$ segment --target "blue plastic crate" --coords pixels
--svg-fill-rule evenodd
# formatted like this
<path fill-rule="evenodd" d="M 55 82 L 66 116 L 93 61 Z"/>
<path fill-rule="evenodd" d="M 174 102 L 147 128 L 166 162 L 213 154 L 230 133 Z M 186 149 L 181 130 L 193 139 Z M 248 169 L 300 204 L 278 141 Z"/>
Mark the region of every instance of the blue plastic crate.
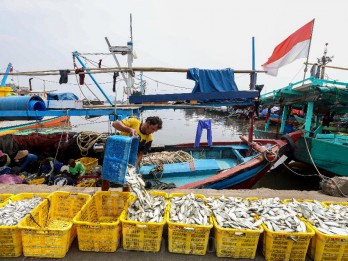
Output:
<path fill-rule="evenodd" d="M 125 177 L 128 165 L 129 164 L 135 166 L 139 143 L 139 139 L 131 137 L 118 135 L 113 135 L 115 136 L 111 136 L 107 139 L 102 171 L 102 178 L 119 184 L 123 185 L 125 181 Z"/>

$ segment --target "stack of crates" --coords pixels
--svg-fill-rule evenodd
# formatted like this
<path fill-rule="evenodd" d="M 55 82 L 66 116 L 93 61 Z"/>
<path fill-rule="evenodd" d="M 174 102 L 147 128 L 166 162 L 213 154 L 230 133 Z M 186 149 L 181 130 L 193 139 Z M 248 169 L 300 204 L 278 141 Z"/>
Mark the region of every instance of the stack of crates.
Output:
<path fill-rule="evenodd" d="M 69 250 L 70 246 L 76 235 L 76 228 L 73 223 L 73 219 L 76 215 L 91 197 L 87 194 L 74 193 L 57 191 L 49 195 L 48 199 L 43 201 L 41 204 L 32 211 L 31 215 L 27 215 L 19 224 L 22 236 L 23 250 L 23 254 L 28 257 L 63 258 Z"/>
<path fill-rule="evenodd" d="M 107 252 L 115 252 L 119 244 L 121 233 L 121 229 L 120 216 L 128 199 L 131 195 L 130 192 L 100 191 L 94 194 L 92 198 L 81 210 L 74 218 L 73 221 L 77 229 L 77 233 L 79 250 L 84 251 Z"/>
<path fill-rule="evenodd" d="M 145 251 L 152 252 L 156 252 L 160 251 L 162 240 L 162 235 L 164 226 L 166 223 L 168 213 L 166 210 L 162 222 L 141 222 L 130 220 L 127 217 L 128 206 L 130 206 L 133 201 L 137 199 L 137 197 L 131 197 L 128 201 L 124 211 L 121 215 L 122 228 L 123 242 L 123 248 L 127 250 Z M 163 196 L 166 200 L 168 196 L 165 192 L 155 191 L 148 192 L 154 196 Z"/>
<path fill-rule="evenodd" d="M 20 229 L 18 224 L 11 226 L 0 226 L 0 257 L 18 257 L 22 255 L 22 241 Z M 4 207 L 8 202 L 9 198 L 12 202 L 28 199 L 32 199 L 34 197 L 48 198 L 49 193 L 21 193 L 11 197 L 11 194 L 1 194 L 0 198 L 5 201 L 0 204 L 0 208 Z"/>
<path fill-rule="evenodd" d="M 325 234 L 321 232 L 314 226 L 310 224 L 311 228 L 315 231 L 315 235 L 311 241 L 309 251 L 309 256 L 316 261 L 333 261 L 348 260 L 348 236 L 344 235 L 333 235 Z M 348 202 L 322 202 L 323 206 L 328 207 L 332 204 L 342 205 L 348 207 Z"/>
<path fill-rule="evenodd" d="M 137 153 L 139 142 L 138 138 L 131 137 L 118 135 L 108 137 L 105 150 L 104 157 L 102 172 L 102 177 L 103 179 L 123 185 L 125 181 L 125 177 L 128 165 L 129 164 L 135 166 L 136 162 Z"/>
<path fill-rule="evenodd" d="M 168 221 L 167 219 L 168 227 L 168 242 L 169 252 L 185 254 L 204 255 L 206 254 L 209 238 L 210 231 L 213 226 L 213 220 L 211 216 L 209 220 L 209 225 L 199 225 L 171 222 L 168 214 Z M 173 193 L 169 195 L 169 198 L 176 197 L 182 197 L 187 194 L 181 193 Z M 205 196 L 200 194 L 193 194 L 197 198 L 205 199 Z M 170 212 L 171 203 L 169 203 L 168 212 Z"/>

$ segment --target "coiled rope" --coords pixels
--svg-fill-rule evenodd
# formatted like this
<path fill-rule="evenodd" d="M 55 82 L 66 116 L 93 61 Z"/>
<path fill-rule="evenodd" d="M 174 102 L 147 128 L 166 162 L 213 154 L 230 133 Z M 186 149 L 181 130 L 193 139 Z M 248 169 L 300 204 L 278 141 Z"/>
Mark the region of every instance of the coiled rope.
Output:
<path fill-rule="evenodd" d="M 174 188 L 177 186 L 173 183 L 167 183 L 160 181 L 163 175 L 164 166 L 162 165 L 166 164 L 184 162 L 191 162 L 194 158 L 190 154 L 184 151 L 180 150 L 181 151 L 171 152 L 167 151 L 148 154 L 143 156 L 142 161 L 142 165 L 155 165 L 150 172 L 152 175 L 154 180 L 153 189 L 159 189 L 161 190 Z"/>
<path fill-rule="evenodd" d="M 86 131 L 84 132 L 80 132 L 77 137 L 77 139 L 76 141 L 79 148 L 82 156 L 87 156 L 89 149 L 91 149 L 97 141 L 105 142 L 108 136 L 107 134 L 103 133 L 99 134 L 101 133 L 90 131 Z"/>
<path fill-rule="evenodd" d="M 180 150 L 175 152 L 167 151 L 152 153 L 143 156 L 142 161 L 142 165 L 160 165 L 174 163 L 185 162 L 189 162 L 193 160 L 194 158 L 188 153 L 184 151 Z"/>

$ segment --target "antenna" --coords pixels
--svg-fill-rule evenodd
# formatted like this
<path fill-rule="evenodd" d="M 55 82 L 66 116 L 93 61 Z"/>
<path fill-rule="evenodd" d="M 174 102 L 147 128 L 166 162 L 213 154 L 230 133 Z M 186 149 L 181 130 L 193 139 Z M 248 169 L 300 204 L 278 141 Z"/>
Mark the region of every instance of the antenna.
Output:
<path fill-rule="evenodd" d="M 132 43 L 133 41 L 132 28 L 132 15 L 130 12 L 130 36 Z"/>

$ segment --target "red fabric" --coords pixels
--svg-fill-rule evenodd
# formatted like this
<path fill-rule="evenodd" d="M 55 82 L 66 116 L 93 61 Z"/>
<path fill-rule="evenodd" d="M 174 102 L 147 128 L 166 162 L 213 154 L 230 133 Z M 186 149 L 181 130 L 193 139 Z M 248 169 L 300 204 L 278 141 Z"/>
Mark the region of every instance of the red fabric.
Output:
<path fill-rule="evenodd" d="M 83 72 L 86 70 L 83 68 L 79 68 L 81 69 L 76 69 L 75 72 L 75 74 L 79 74 L 79 84 L 82 85 L 84 84 L 85 74 L 80 74 L 78 73 Z"/>
<path fill-rule="evenodd" d="M 307 40 L 311 39 L 313 24 L 314 26 L 314 19 L 296 31 L 287 38 L 277 46 L 275 48 L 271 56 L 266 63 L 261 66 L 263 66 L 274 62 L 278 60 L 284 56 L 297 44 L 306 40 Z"/>

